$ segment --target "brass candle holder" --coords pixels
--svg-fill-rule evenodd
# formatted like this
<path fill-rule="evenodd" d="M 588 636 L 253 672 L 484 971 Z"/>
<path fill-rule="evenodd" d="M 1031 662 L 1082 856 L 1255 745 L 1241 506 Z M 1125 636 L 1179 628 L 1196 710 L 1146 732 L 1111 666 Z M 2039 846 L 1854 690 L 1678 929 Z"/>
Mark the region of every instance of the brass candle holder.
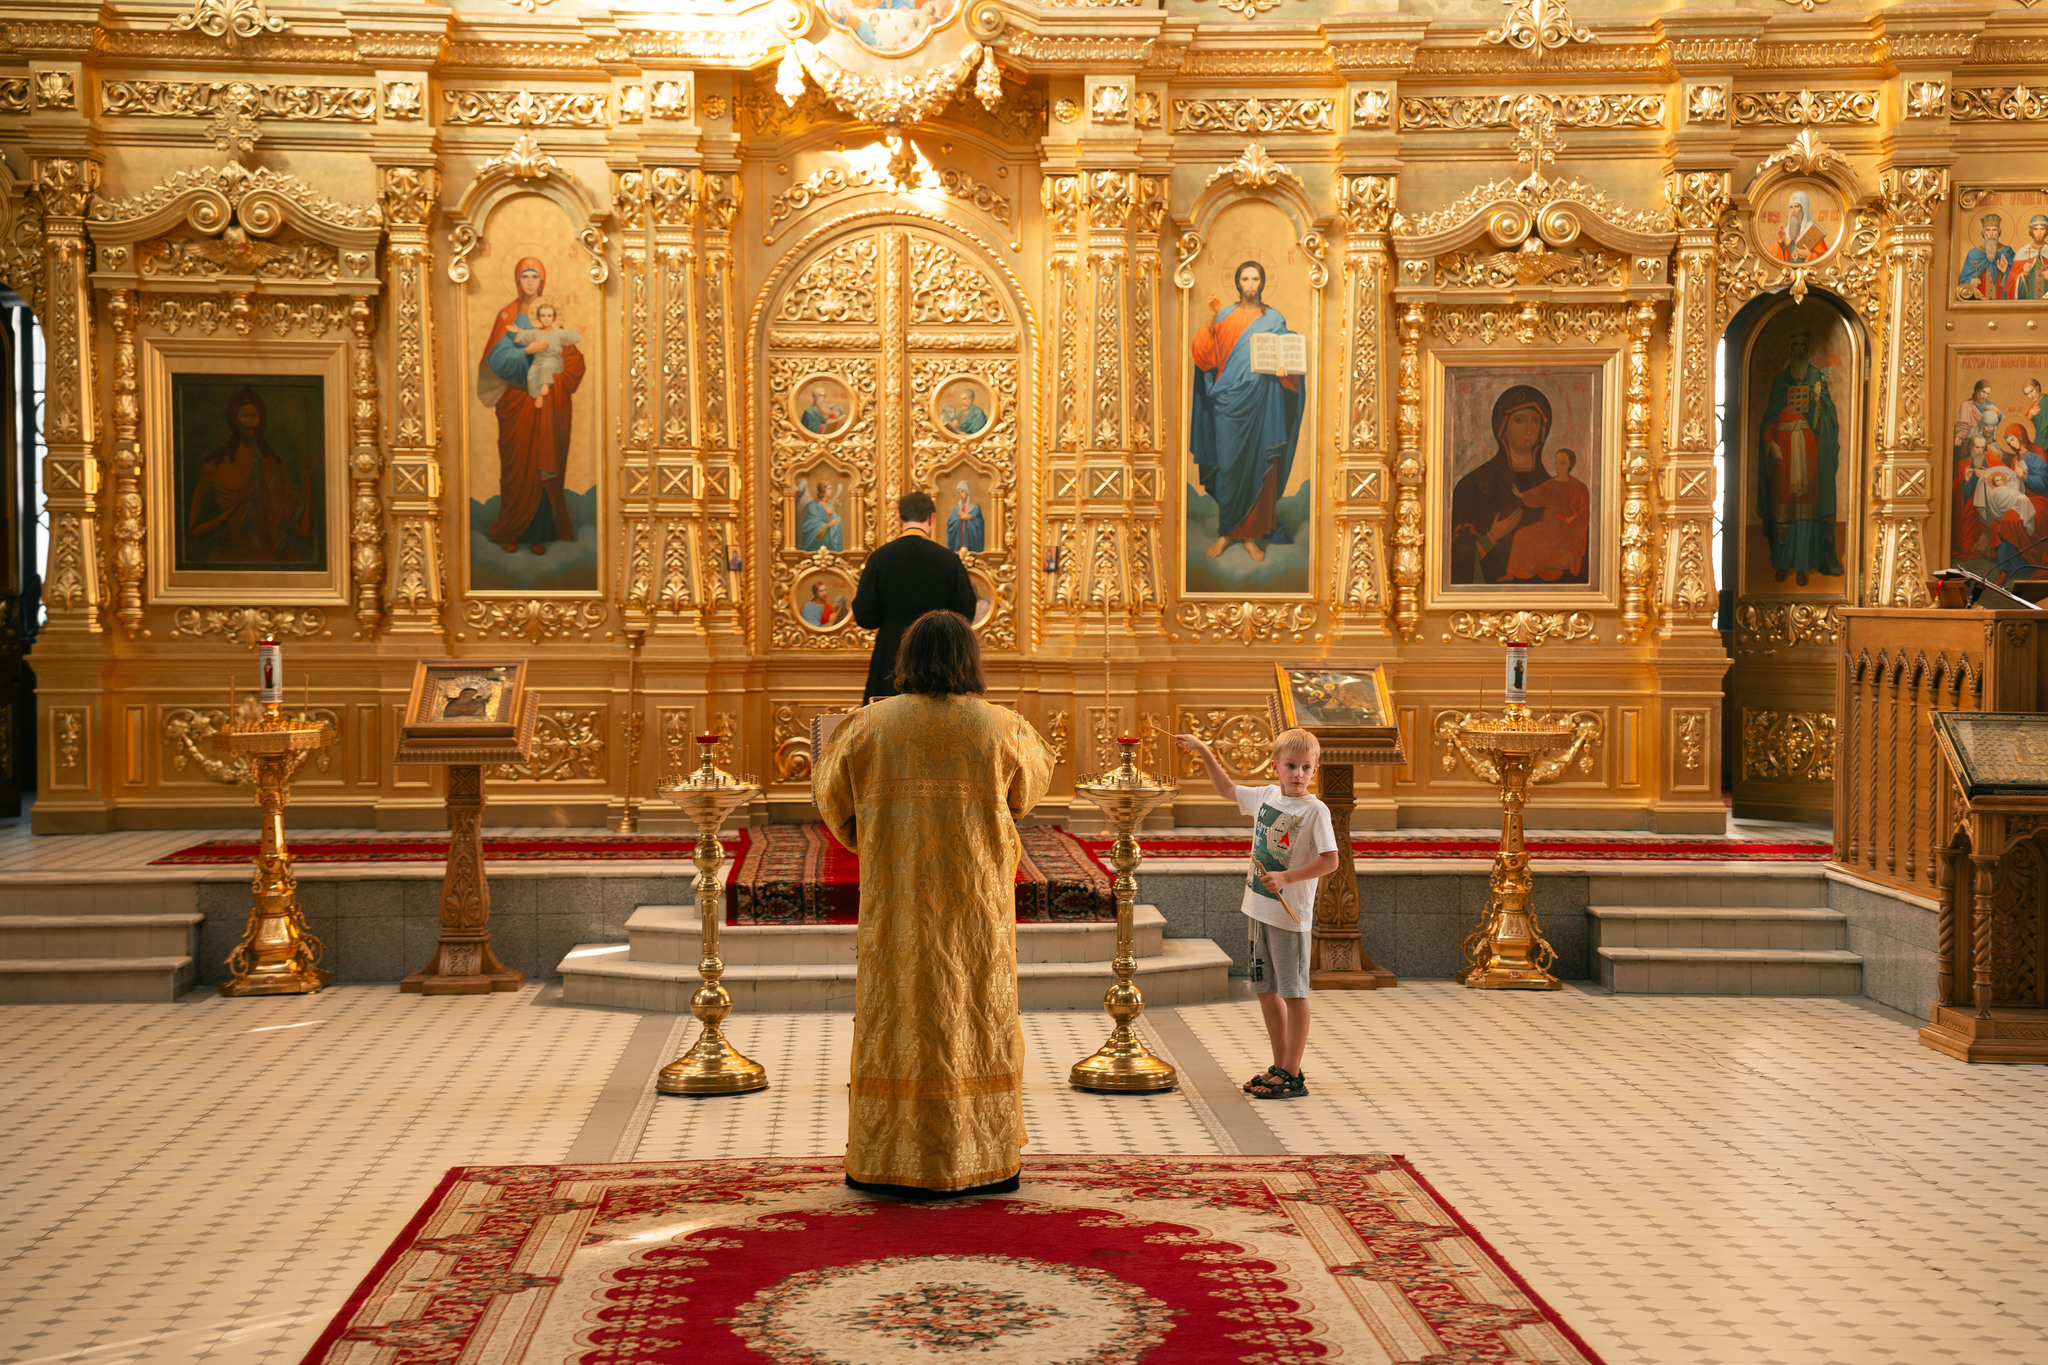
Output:
<path fill-rule="evenodd" d="M 1177 795 L 1176 785 L 1141 771 L 1136 765 L 1137 737 L 1119 737 L 1121 763 L 1104 775 L 1075 783 L 1075 791 L 1101 808 L 1117 835 L 1111 851 L 1118 930 L 1117 953 L 1112 965 L 1114 979 L 1103 1004 L 1115 1025 L 1109 1038 L 1094 1054 L 1072 1066 L 1069 1083 L 1078 1089 L 1115 1092 L 1157 1092 L 1173 1088 L 1177 1080 L 1174 1067 L 1151 1054 L 1132 1027 L 1143 1011 L 1143 997 L 1134 982 L 1133 922 L 1136 896 L 1135 870 L 1141 858 L 1135 832 L 1148 812 Z"/>
<path fill-rule="evenodd" d="M 721 1025 L 731 1011 L 731 995 L 721 983 L 724 965 L 718 951 L 725 899 L 717 872 L 724 859 L 718 833 L 726 817 L 760 790 L 750 777 L 734 778 L 715 767 L 714 749 L 722 737 L 717 734 L 696 735 L 700 764 L 686 779 L 661 786 L 657 793 L 683 810 L 698 826 L 698 839 L 693 856 L 698 872 L 695 893 L 702 931 L 701 984 L 691 998 L 691 1012 L 701 1024 L 701 1033 L 691 1048 L 659 1072 L 657 1090 L 662 1094 L 703 1095 L 746 1093 L 767 1087 L 766 1068 L 740 1054 L 723 1035 Z"/>
<path fill-rule="evenodd" d="M 325 721 L 285 717 L 280 703 L 270 702 L 258 718 L 245 722 L 230 721 L 215 737 L 216 747 L 249 763 L 255 786 L 254 802 L 262 812 L 261 841 L 252 879 L 253 903 L 244 936 L 226 961 L 234 977 L 220 986 L 220 995 L 231 997 L 314 993 L 332 982 L 332 974 L 318 966 L 324 946 L 307 930 L 296 895 L 296 882 L 284 833 L 283 810 L 289 798 L 289 776 L 306 753 L 331 746 L 335 733 Z"/>
<path fill-rule="evenodd" d="M 1489 879 L 1489 895 L 1481 925 L 1462 945 L 1467 962 L 1455 979 L 1472 989 L 1558 990 L 1563 984 L 1548 971 L 1556 955 L 1543 936 L 1531 904 L 1533 885 L 1525 843 L 1523 813 L 1530 785 L 1554 778 L 1580 756 L 1596 731 L 1594 723 L 1567 724 L 1532 715 L 1524 704 L 1510 703 L 1501 716 L 1447 714 L 1439 720 L 1439 733 L 1478 776 L 1499 786 L 1503 820 L 1500 841 Z M 1445 753 L 1446 768 L 1453 764 L 1452 754 Z"/>

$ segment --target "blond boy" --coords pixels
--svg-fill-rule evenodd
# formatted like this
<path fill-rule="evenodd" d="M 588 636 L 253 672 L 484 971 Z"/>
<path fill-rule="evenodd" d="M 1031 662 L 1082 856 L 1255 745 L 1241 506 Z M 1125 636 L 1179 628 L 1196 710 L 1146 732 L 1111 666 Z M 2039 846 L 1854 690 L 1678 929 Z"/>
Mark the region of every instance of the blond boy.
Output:
<path fill-rule="evenodd" d="M 1251 861 L 1240 908 L 1250 922 L 1252 976 L 1272 1050 L 1272 1067 L 1244 1084 L 1245 1092 L 1262 1099 L 1289 1099 L 1308 1093 L 1301 1067 L 1309 1026 L 1309 960 L 1316 890 L 1319 879 L 1338 868 L 1339 856 L 1329 809 L 1311 792 L 1321 751 L 1318 740 L 1307 731 L 1295 727 L 1275 737 L 1273 749 L 1274 784 L 1257 787 L 1236 786 L 1207 743 L 1192 735 L 1175 735 L 1176 744 L 1199 757 L 1216 792 L 1253 818 Z"/>

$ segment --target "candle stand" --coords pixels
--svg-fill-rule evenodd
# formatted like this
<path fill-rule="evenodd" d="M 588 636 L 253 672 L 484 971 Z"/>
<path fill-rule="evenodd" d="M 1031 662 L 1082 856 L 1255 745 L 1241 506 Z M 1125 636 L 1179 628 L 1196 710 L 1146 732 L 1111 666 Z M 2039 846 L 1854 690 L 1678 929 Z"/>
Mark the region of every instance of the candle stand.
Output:
<path fill-rule="evenodd" d="M 1114 982 L 1105 996 L 1105 1009 L 1115 1024 L 1110 1037 L 1095 1053 L 1071 1067 L 1070 1084 L 1079 1089 L 1115 1092 L 1155 1092 L 1172 1089 L 1178 1079 L 1174 1067 L 1151 1054 L 1132 1027 L 1143 1010 L 1143 997 L 1133 981 L 1136 969 L 1133 940 L 1133 924 L 1136 896 L 1135 870 L 1141 858 L 1135 833 L 1147 813 L 1177 795 L 1177 786 L 1136 768 L 1137 737 L 1119 737 L 1121 763 L 1106 774 L 1075 783 L 1075 792 L 1100 807 L 1117 834 L 1111 852 L 1117 920 L 1117 951 L 1112 966 Z"/>
<path fill-rule="evenodd" d="M 261 842 L 252 882 L 254 898 L 245 935 L 226 961 L 234 977 L 220 986 L 220 994 L 229 997 L 314 993 L 332 981 L 332 974 L 318 966 L 324 946 L 307 931 L 296 896 L 296 882 L 284 833 L 283 811 L 289 797 L 288 778 L 304 754 L 331 746 L 335 733 L 325 721 L 285 717 L 279 704 L 271 701 L 257 720 L 227 723 L 214 739 L 218 749 L 243 758 L 251 769 L 255 787 L 254 803 L 262 810 Z"/>
<path fill-rule="evenodd" d="M 701 984 L 691 998 L 691 1011 L 702 1027 L 694 1046 L 658 1072 L 657 1089 L 660 1093 L 697 1096 L 744 1093 L 767 1088 L 766 1068 L 740 1054 L 722 1034 L 721 1025 L 731 1011 L 731 996 L 721 982 L 724 966 L 718 950 L 725 895 L 717 872 L 724 859 L 718 831 L 729 814 L 757 794 L 759 787 L 748 777 L 735 778 L 715 767 L 714 749 L 722 737 L 716 733 L 696 735 L 700 765 L 683 780 L 661 786 L 657 793 L 680 808 L 697 825 L 698 838 L 693 857 L 698 871 L 695 893 L 702 934 Z"/>
<path fill-rule="evenodd" d="M 1570 725 L 1531 715 L 1523 704 L 1511 702 L 1502 716 L 1444 714 L 1438 719 L 1438 733 L 1478 776 L 1499 786 L 1503 820 L 1500 841 L 1489 880 L 1489 896 L 1481 924 L 1462 947 L 1468 964 L 1455 977 L 1470 989 L 1558 990 L 1563 984 L 1548 971 L 1556 955 L 1543 937 L 1531 902 L 1533 886 L 1525 844 L 1523 814 L 1530 786 L 1553 778 L 1580 756 L 1599 729 L 1591 719 Z M 1455 763 L 1452 752 L 1445 753 L 1446 769 Z"/>

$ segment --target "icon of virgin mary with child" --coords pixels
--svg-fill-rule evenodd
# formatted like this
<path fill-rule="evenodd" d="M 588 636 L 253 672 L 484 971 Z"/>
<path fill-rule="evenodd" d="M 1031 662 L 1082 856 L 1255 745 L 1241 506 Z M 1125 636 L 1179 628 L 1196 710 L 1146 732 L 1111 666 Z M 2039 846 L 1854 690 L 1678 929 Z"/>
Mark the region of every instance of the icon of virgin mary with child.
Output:
<path fill-rule="evenodd" d="M 515 298 L 498 311 L 478 365 L 475 387 L 479 401 L 495 410 L 498 425 L 499 507 L 487 537 L 510 555 L 524 545 L 535 555 L 544 555 L 550 542 L 573 542 L 577 537 L 564 492 L 564 477 L 573 427 L 573 396 L 586 374 L 586 361 L 575 341 L 578 333 L 559 325 L 554 305 L 544 300 L 546 268 L 537 258 L 524 257 L 514 265 Z"/>
<path fill-rule="evenodd" d="M 1578 452 L 1560 448 L 1552 457 L 1553 470 L 1544 464 L 1544 448 L 1554 422 L 1550 398 L 1532 385 L 1513 385 L 1494 402 L 1490 426 L 1497 448 L 1492 457 L 1457 480 L 1452 492 L 1451 583 L 1465 585 L 1508 583 L 1586 583 L 1590 508 L 1589 488 L 1574 475 L 1579 463 Z"/>

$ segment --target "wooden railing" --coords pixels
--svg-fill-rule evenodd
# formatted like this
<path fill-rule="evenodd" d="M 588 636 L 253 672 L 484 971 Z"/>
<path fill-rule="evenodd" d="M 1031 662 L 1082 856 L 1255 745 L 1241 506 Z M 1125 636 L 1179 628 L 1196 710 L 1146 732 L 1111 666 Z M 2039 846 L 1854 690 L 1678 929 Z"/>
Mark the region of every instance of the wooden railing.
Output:
<path fill-rule="evenodd" d="M 1937 892 L 1937 862 L 1931 851 L 1945 844 L 1956 817 L 1955 796 L 1935 744 L 1931 714 L 1937 710 L 2041 711 L 2048 708 L 2048 615 L 2041 612 L 1867 608 L 1843 610 L 1837 669 L 1834 856 L 1837 863 L 1865 878 L 1930 898 Z"/>

